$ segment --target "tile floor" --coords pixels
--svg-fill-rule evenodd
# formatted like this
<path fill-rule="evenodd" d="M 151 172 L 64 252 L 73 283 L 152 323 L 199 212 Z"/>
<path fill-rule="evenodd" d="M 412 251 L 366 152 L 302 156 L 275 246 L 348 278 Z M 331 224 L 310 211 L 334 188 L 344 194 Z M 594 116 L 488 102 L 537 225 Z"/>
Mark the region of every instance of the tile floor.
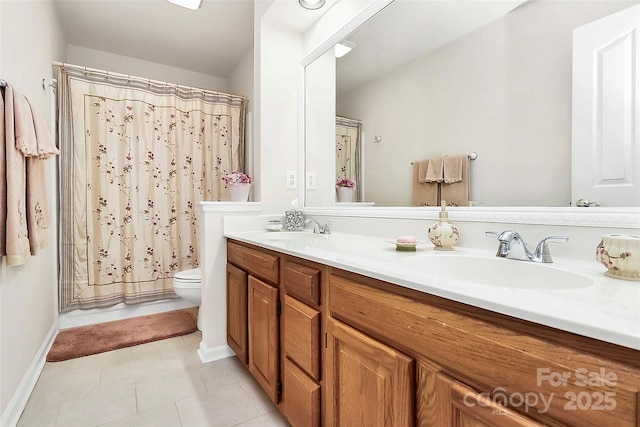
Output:
<path fill-rule="evenodd" d="M 201 339 L 201 332 L 188 335 L 67 361 L 46 364 L 18 423 L 18 427 L 89 427 L 94 426 L 115 427 L 170 426 L 180 427 L 223 426 L 264 427 L 287 426 L 286 422 L 262 390 L 237 358 L 228 358 L 205 364 L 201 363 L 196 353 Z"/>

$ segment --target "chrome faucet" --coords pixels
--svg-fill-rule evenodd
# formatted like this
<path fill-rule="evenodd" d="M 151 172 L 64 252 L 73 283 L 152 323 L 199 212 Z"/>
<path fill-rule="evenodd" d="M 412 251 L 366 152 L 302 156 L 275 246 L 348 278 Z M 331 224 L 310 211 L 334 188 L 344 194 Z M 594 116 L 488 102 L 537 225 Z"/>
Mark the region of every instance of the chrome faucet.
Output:
<path fill-rule="evenodd" d="M 566 243 L 570 239 L 566 236 L 551 236 L 543 238 L 537 245 L 533 252 L 530 251 L 527 244 L 517 232 L 512 230 L 507 230 L 500 233 L 489 231 L 485 233 L 488 236 L 497 237 L 499 244 L 496 256 L 498 257 L 516 259 L 534 262 L 545 263 L 553 263 L 547 243 Z M 511 256 L 511 251 L 513 242 L 519 243 L 525 252 L 526 259 Z"/>
<path fill-rule="evenodd" d="M 326 235 L 331 234 L 330 226 L 331 222 L 330 221 L 323 225 L 322 225 L 316 220 L 312 218 L 307 218 L 304 222 L 306 226 L 306 224 L 313 223 L 313 233 L 316 234 L 324 234 Z"/>

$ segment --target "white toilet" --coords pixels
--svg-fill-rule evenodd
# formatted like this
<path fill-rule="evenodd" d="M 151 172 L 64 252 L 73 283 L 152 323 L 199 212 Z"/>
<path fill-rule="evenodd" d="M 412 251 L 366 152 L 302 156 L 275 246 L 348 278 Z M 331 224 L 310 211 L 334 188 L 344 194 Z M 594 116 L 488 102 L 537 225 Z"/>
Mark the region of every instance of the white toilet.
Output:
<path fill-rule="evenodd" d="M 202 280 L 201 267 L 182 271 L 175 274 L 173 284 L 174 291 L 179 297 L 191 302 L 196 303 L 200 306 L 201 304 L 201 290 Z M 200 331 L 201 329 L 201 311 L 199 309 L 197 319 L 197 326 Z"/>

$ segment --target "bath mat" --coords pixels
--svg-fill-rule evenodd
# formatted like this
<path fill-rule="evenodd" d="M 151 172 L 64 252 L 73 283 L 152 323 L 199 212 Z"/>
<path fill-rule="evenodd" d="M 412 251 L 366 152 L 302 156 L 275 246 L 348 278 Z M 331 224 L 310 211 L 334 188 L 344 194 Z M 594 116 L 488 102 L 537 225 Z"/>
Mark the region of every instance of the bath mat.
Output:
<path fill-rule="evenodd" d="M 57 362 L 95 354 L 188 334 L 197 331 L 196 317 L 193 309 L 185 309 L 115 321 L 66 329 L 59 332 L 46 358 L 47 362 Z"/>

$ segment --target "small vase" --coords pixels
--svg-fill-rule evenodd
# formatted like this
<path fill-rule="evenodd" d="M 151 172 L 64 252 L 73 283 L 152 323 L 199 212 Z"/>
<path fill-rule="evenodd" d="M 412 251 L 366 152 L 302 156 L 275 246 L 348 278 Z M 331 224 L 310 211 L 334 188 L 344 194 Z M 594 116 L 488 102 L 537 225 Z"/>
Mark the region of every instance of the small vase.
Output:
<path fill-rule="evenodd" d="M 228 189 L 229 187 L 230 201 L 235 202 L 247 202 L 250 190 L 250 183 L 240 183 L 238 184 L 229 184 Z"/>
<path fill-rule="evenodd" d="M 354 190 L 353 188 L 345 187 L 336 187 L 337 193 L 337 198 L 338 202 L 352 202 L 353 200 L 353 194 Z"/>

